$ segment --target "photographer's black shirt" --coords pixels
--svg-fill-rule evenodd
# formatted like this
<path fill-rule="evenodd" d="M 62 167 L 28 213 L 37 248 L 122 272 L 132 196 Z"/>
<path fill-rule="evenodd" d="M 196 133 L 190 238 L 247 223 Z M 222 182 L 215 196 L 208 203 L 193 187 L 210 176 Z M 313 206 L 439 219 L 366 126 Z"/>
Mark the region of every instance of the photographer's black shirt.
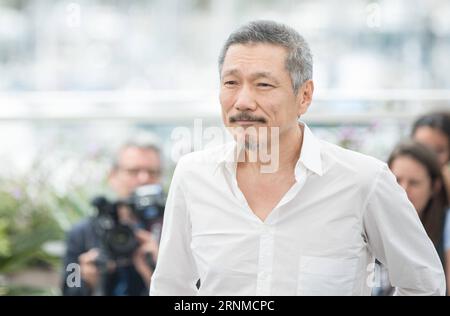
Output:
<path fill-rule="evenodd" d="M 100 238 L 96 233 L 94 227 L 94 219 L 90 218 L 79 223 L 69 232 L 67 239 L 67 248 L 64 260 L 64 265 L 62 291 L 62 295 L 75 296 L 106 295 L 111 296 L 121 295 L 133 296 L 148 295 L 149 291 L 148 287 L 140 275 L 136 270 L 133 265 L 119 267 L 112 273 L 108 273 L 105 277 L 104 287 L 96 289 L 91 289 L 85 282 L 81 280 L 81 286 L 69 286 L 70 283 L 66 282 L 69 276 L 72 271 L 67 271 L 66 267 L 71 263 L 78 263 L 78 257 L 82 254 L 94 248 L 100 248 Z"/>

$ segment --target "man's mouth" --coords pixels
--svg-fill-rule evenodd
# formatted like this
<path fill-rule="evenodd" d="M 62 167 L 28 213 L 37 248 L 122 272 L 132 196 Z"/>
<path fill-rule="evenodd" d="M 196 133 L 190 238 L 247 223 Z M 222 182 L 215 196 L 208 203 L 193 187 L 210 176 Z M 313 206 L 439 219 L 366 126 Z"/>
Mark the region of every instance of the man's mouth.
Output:
<path fill-rule="evenodd" d="M 262 123 L 261 121 L 249 120 L 237 120 L 233 122 L 235 123 L 242 126 L 253 125 Z"/>
<path fill-rule="evenodd" d="M 242 126 L 246 126 L 258 124 L 262 124 L 267 123 L 265 119 L 261 117 L 253 117 L 247 114 L 243 113 L 231 117 L 229 118 L 229 122 L 231 123 L 235 123 Z"/>

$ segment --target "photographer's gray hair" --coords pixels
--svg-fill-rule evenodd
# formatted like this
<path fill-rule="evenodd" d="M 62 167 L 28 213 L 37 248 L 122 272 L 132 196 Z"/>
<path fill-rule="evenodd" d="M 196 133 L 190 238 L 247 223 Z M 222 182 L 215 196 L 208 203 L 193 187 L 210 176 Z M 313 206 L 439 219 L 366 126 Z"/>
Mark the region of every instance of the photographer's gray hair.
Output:
<path fill-rule="evenodd" d="M 120 155 L 123 150 L 127 148 L 134 147 L 141 149 L 152 150 L 161 156 L 162 152 L 161 140 L 155 134 L 147 132 L 141 132 L 136 134 L 131 137 L 128 137 L 125 141 L 121 142 L 115 151 L 115 153 L 112 158 L 112 167 L 116 169 L 119 165 L 119 161 Z"/>

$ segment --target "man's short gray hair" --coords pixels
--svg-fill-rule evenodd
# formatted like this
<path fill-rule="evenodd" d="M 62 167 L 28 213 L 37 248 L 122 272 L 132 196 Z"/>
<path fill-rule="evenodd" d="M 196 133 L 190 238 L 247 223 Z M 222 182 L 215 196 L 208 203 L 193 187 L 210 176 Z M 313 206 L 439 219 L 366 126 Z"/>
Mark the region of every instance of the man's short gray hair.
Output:
<path fill-rule="evenodd" d="M 119 161 L 121 153 L 126 149 L 131 147 L 132 148 L 137 148 L 141 149 L 154 151 L 157 155 L 161 157 L 161 148 L 160 141 L 155 135 L 148 133 L 144 134 L 139 134 L 125 140 L 117 149 L 115 154 L 113 158 L 113 168 L 115 169 L 119 167 L 120 161 Z"/>
<path fill-rule="evenodd" d="M 260 20 L 251 22 L 241 27 L 235 31 L 229 36 L 222 49 L 219 58 L 219 72 L 221 73 L 225 57 L 228 50 L 231 45 L 240 44 L 246 44 L 267 43 L 285 47 L 288 51 L 288 55 L 286 61 L 286 68 L 290 75 L 294 92 L 297 94 L 300 86 L 305 82 L 312 79 L 313 69 L 313 62 L 311 53 L 308 45 L 304 38 L 295 30 L 289 26 L 271 21 Z"/>

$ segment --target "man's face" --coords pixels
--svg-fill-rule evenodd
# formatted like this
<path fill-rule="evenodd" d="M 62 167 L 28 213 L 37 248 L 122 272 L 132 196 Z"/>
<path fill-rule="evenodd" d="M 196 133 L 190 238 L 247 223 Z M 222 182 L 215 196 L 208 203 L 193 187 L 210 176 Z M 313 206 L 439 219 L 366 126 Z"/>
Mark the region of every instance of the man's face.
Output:
<path fill-rule="evenodd" d="M 111 173 L 109 179 L 110 185 L 120 198 L 126 198 L 138 187 L 143 185 L 160 183 L 161 173 L 161 164 L 159 154 L 150 149 L 144 149 L 136 147 L 127 147 L 119 153 L 118 166 Z"/>
<path fill-rule="evenodd" d="M 304 85 L 296 95 L 293 90 L 291 79 L 286 67 L 287 50 L 283 47 L 270 44 L 259 43 L 257 44 L 237 44 L 230 46 L 226 54 L 221 73 L 221 79 L 220 100 L 222 108 L 222 116 L 225 126 L 245 130 L 251 127 L 255 128 L 264 127 L 279 127 L 280 138 L 288 130 L 298 125 L 297 120 L 299 116 L 305 112 L 310 102 L 305 96 Z M 311 90 L 313 81 L 309 81 Z"/>

